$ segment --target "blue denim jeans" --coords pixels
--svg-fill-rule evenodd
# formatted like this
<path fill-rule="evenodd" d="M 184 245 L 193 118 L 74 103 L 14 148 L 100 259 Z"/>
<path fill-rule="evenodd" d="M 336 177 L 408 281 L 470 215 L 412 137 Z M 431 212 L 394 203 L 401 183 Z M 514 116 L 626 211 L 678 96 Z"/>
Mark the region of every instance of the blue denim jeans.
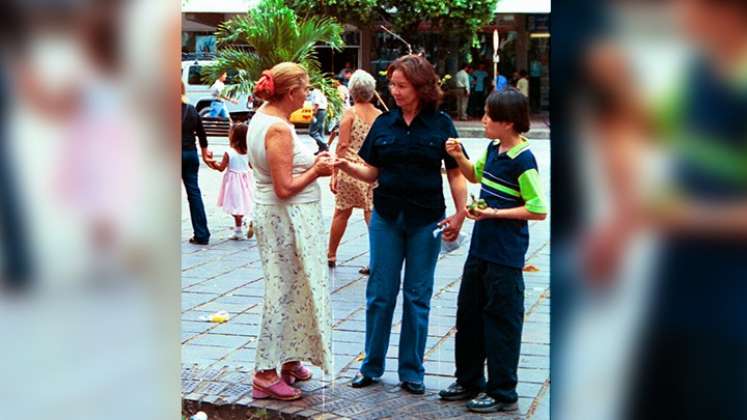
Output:
<path fill-rule="evenodd" d="M 315 141 L 318 147 L 318 152 L 320 152 L 328 150 L 328 147 L 324 140 L 325 128 L 326 110 L 320 108 L 315 115 L 315 120 L 311 124 L 309 128 L 309 134 Z"/>
<path fill-rule="evenodd" d="M 214 118 L 218 118 L 229 119 L 229 114 L 225 105 L 222 100 L 214 100 L 211 104 L 210 113 L 210 117 Z"/>
<path fill-rule="evenodd" d="M 198 183 L 198 172 L 200 164 L 200 159 L 197 150 L 182 150 L 182 178 L 186 191 L 189 204 L 190 215 L 195 239 L 199 241 L 208 241 L 210 237 L 210 233 L 207 224 L 207 220 L 201 194 Z"/>
<path fill-rule="evenodd" d="M 404 280 L 402 284 L 403 294 L 403 308 L 398 361 L 398 374 L 401 381 L 422 382 L 424 375 L 423 359 L 427 335 L 430 304 L 433 289 L 435 268 L 440 249 L 440 237 L 434 239 L 432 232 L 436 227 L 437 220 L 424 226 L 413 227 L 406 225 L 402 214 L 394 221 L 384 219 L 374 209 L 369 226 L 370 254 L 370 276 L 367 284 L 366 333 L 365 349 L 366 357 L 360 369 L 361 373 L 369 377 L 379 377 L 383 375 L 391 330 L 393 314 L 399 292 L 403 262 L 405 266 Z"/>

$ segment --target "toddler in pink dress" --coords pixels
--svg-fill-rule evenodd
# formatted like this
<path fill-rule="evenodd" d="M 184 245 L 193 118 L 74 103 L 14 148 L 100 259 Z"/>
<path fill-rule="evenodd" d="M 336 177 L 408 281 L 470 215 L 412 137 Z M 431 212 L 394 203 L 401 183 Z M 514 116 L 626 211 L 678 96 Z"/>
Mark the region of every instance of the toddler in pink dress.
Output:
<path fill-rule="evenodd" d="M 247 155 L 247 125 L 240 123 L 233 126 L 229 135 L 230 149 L 225 153 L 221 162 L 216 165 L 216 170 L 225 171 L 218 197 L 218 206 L 222 207 L 224 211 L 234 217 L 234 233 L 231 239 L 238 240 L 242 239 L 242 229 L 244 221 L 248 225 L 246 237 L 251 238 L 254 233 L 252 221 L 253 211 L 253 180 Z"/>

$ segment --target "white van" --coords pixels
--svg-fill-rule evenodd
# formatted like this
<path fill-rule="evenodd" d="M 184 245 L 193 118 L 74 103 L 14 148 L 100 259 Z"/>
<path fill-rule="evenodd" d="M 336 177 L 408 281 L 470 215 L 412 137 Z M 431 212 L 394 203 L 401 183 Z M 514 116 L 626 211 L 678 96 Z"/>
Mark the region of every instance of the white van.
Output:
<path fill-rule="evenodd" d="M 210 85 L 204 84 L 202 80 L 201 71 L 202 67 L 214 64 L 214 61 L 204 60 L 195 60 L 191 61 L 182 61 L 181 79 L 185 85 L 186 95 L 190 104 L 194 105 L 201 116 L 206 116 L 209 112 L 213 97 L 210 91 Z M 253 114 L 254 110 L 253 103 L 253 99 L 251 95 L 242 95 L 237 98 L 239 102 L 235 104 L 229 101 L 224 101 L 226 107 L 233 121 L 247 121 Z M 229 70 L 226 84 L 229 85 L 235 72 Z"/>

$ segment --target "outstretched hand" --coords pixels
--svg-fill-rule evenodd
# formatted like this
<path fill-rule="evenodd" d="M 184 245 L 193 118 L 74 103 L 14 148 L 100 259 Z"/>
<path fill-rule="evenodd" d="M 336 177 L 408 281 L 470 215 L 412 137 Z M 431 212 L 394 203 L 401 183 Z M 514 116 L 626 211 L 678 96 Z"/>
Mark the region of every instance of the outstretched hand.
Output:
<path fill-rule="evenodd" d="M 445 146 L 448 154 L 453 158 L 457 159 L 463 156 L 463 151 L 462 146 L 459 140 L 453 138 L 449 138 L 446 142 Z"/>
<path fill-rule="evenodd" d="M 348 160 L 344 158 L 339 158 L 339 157 L 334 160 L 334 168 L 342 170 L 346 172 L 350 171 L 351 166 L 351 162 Z"/>

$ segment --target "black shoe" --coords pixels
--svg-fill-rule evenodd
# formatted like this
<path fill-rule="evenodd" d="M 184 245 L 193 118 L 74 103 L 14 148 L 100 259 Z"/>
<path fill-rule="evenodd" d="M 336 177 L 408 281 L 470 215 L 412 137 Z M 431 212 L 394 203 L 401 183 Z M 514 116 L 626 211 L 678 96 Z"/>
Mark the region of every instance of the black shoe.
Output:
<path fill-rule="evenodd" d="M 425 393 L 425 387 L 423 383 L 411 382 L 404 381 L 400 384 L 401 388 L 408 392 L 412 394 L 421 395 Z"/>
<path fill-rule="evenodd" d="M 444 400 L 451 401 L 464 400 L 474 398 L 478 393 L 478 391 L 465 388 L 456 382 L 454 382 L 445 389 L 441 390 L 439 393 L 439 397 Z"/>
<path fill-rule="evenodd" d="M 194 237 L 193 237 L 189 239 L 189 243 L 193 244 L 202 245 L 207 245 L 209 244 L 209 240 L 199 240 Z"/>
<path fill-rule="evenodd" d="M 375 383 L 377 381 L 372 378 L 367 376 L 363 374 L 359 372 L 359 374 L 358 372 L 353 380 L 352 379 L 351 386 L 354 388 L 361 388 L 366 387 Z"/>
<path fill-rule="evenodd" d="M 506 403 L 497 401 L 493 398 L 483 393 L 476 398 L 468 402 L 466 406 L 470 411 L 484 413 L 502 411 L 514 411 L 518 410 L 518 406 L 517 402 Z"/>
<path fill-rule="evenodd" d="M 358 271 L 361 274 L 368 275 L 370 274 L 370 270 L 368 266 L 366 266 L 362 268 Z"/>

